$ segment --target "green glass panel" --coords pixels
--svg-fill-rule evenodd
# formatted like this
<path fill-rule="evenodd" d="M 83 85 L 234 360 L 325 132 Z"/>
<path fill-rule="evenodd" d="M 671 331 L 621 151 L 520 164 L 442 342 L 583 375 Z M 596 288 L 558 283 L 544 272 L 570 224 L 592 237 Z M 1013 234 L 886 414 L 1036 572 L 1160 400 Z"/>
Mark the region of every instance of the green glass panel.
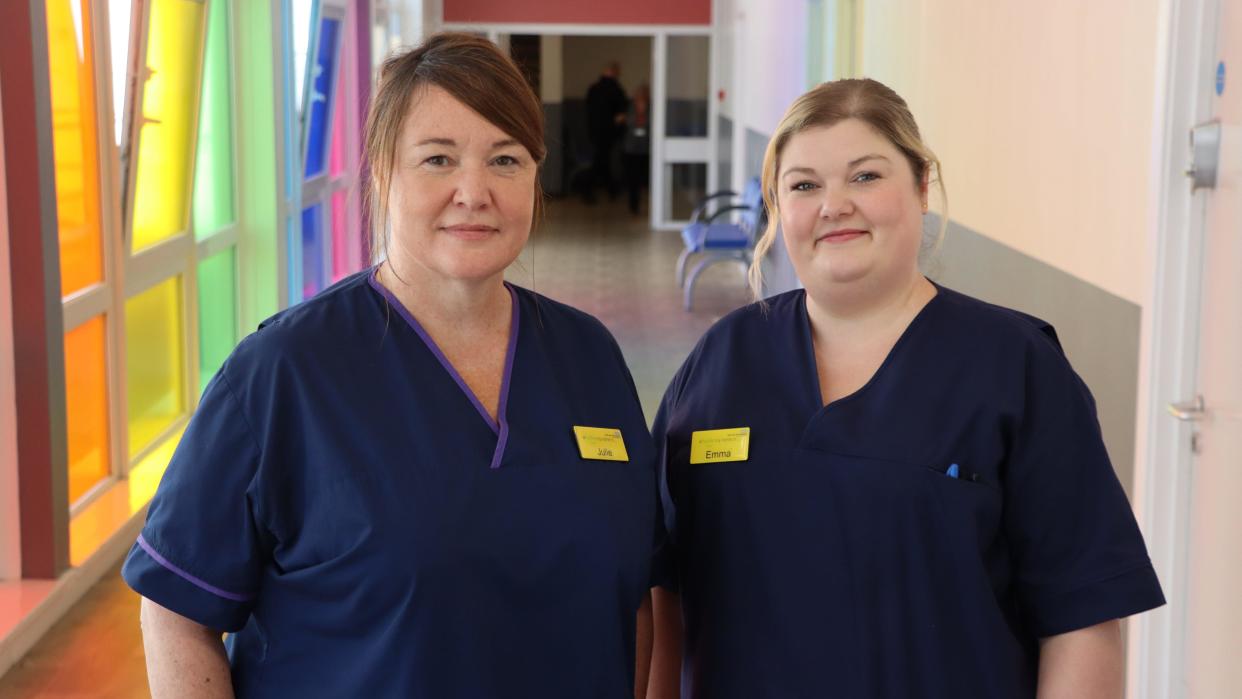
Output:
<path fill-rule="evenodd" d="M 234 247 L 201 261 L 198 265 L 199 353 L 200 392 L 204 388 L 236 344 L 237 339 L 236 306 L 236 273 Z"/>
<path fill-rule="evenodd" d="M 209 12 L 202 98 L 200 108 L 198 151 L 195 167 L 195 180 L 193 196 L 193 220 L 196 237 L 202 239 L 235 221 L 231 110 L 232 106 L 229 61 L 229 47 L 227 2 L 212 2 Z"/>
<path fill-rule="evenodd" d="M 139 452 L 149 446 L 185 412 L 183 372 L 183 345 L 181 287 L 180 277 L 172 277 L 127 300 L 125 306 L 128 426 L 129 430 L 129 455 L 131 459 Z"/>

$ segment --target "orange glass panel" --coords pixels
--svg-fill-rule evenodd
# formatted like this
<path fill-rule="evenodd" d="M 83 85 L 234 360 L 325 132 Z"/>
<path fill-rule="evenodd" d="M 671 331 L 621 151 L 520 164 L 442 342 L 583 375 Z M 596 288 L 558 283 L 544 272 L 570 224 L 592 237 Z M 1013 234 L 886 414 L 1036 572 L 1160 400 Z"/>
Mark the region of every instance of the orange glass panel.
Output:
<path fill-rule="evenodd" d="M 141 113 L 142 119 L 138 147 L 133 224 L 133 250 L 140 250 L 188 230 L 194 149 L 194 142 L 206 17 L 203 2 L 194 0 L 152 0 L 148 27 L 145 84 L 142 93 Z"/>
<path fill-rule="evenodd" d="M 69 502 L 75 502 L 110 474 L 107 379 L 106 374 L 106 329 L 104 317 L 99 316 L 65 334 L 65 364 L 69 478 Z"/>
<path fill-rule="evenodd" d="M 99 178 L 95 96 L 93 74 L 93 45 L 90 29 L 90 0 L 48 0 L 46 4 L 50 89 L 61 272 L 61 293 L 65 296 L 102 280 L 102 239 L 100 225 Z"/>

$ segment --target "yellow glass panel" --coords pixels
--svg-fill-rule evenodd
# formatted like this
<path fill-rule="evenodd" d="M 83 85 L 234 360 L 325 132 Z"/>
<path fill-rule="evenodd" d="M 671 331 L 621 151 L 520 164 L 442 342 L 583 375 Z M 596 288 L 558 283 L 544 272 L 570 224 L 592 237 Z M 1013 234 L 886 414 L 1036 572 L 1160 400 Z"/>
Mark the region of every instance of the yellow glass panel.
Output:
<path fill-rule="evenodd" d="M 93 46 L 89 20 L 91 8 L 89 0 L 49 0 L 46 4 L 49 72 L 61 272 L 61 293 L 65 296 L 102 280 L 102 240 L 100 228 L 99 175 L 95 95 L 93 75 Z"/>
<path fill-rule="evenodd" d="M 187 231 L 193 169 L 194 136 L 200 85 L 205 13 L 202 0 L 153 0 L 151 4 L 147 44 L 145 84 L 143 89 L 133 212 L 133 249 L 138 250 Z"/>
<path fill-rule="evenodd" d="M 65 334 L 64 343 L 68 445 L 68 483 L 70 503 L 76 502 L 93 487 L 106 478 L 110 474 L 108 403 L 106 368 L 106 329 L 104 317 L 99 316 Z"/>
<path fill-rule="evenodd" d="M 182 325 L 182 293 L 180 277 L 173 277 L 127 300 L 125 310 L 128 420 L 129 428 L 129 456 L 131 460 L 185 413 L 186 405 L 184 382 L 184 345 Z"/>
<path fill-rule="evenodd" d="M 139 462 L 131 468 L 128 477 L 128 496 L 129 510 L 131 514 L 137 512 L 151 500 L 185 430 L 184 426 L 171 435 Z"/>

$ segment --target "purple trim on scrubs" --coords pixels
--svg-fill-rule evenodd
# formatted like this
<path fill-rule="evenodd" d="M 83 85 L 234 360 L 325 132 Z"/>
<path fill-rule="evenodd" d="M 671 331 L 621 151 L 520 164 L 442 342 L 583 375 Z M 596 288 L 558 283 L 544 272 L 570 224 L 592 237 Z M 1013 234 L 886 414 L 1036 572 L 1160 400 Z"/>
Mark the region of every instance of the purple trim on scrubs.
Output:
<path fill-rule="evenodd" d="M 506 283 L 506 287 L 510 293 L 512 301 L 511 329 L 502 377 L 497 414 L 500 426 L 498 442 L 490 466 L 491 470 L 499 468 L 503 457 L 503 453 L 509 436 L 509 428 L 506 418 L 506 411 L 510 380 L 512 373 L 520 324 L 520 306 L 518 297 L 513 287 Z"/>
<path fill-rule="evenodd" d="M 505 415 L 511 374 L 513 367 L 520 321 L 519 301 L 515 290 L 506 283 L 505 287 L 510 292 L 512 306 L 511 327 L 502 379 L 496 421 L 492 418 L 473 392 L 427 332 L 389 289 L 377 281 L 378 266 L 369 278 L 369 284 L 391 304 L 413 329 L 470 401 L 488 425 L 498 436 L 497 445 L 490 464 L 491 469 L 499 468 L 508 438 L 508 427 Z"/>
<path fill-rule="evenodd" d="M 138 535 L 137 543 L 156 563 L 199 588 L 219 597 L 239 602 L 245 602 L 251 600 L 255 596 L 232 593 L 213 586 L 183 570 L 171 563 L 151 547 L 142 534 Z"/>

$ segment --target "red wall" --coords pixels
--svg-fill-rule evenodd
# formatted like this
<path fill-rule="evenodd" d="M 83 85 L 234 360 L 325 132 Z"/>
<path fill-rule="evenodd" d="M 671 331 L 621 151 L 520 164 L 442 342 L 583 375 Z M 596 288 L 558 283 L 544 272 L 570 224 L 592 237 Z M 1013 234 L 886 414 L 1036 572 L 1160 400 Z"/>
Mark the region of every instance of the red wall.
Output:
<path fill-rule="evenodd" d="M 711 23 L 711 0 L 444 0 L 444 22 L 526 23 L 593 24 L 683 24 L 706 25 Z"/>

